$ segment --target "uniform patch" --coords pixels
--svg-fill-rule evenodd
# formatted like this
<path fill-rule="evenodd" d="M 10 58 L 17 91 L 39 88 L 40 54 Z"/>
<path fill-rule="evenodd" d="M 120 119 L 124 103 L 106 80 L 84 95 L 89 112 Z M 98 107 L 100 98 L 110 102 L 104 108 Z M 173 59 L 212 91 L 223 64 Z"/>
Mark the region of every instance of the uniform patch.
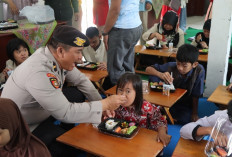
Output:
<path fill-rule="evenodd" d="M 55 78 L 57 77 L 53 74 L 49 73 L 47 73 L 47 77 L 51 77 Z"/>
<path fill-rule="evenodd" d="M 57 79 L 55 78 L 49 78 L 52 85 L 55 89 L 58 89 L 60 86 Z"/>
<path fill-rule="evenodd" d="M 75 41 L 73 41 L 77 46 L 81 46 L 82 47 L 86 41 L 87 40 L 77 37 L 76 36 Z"/>

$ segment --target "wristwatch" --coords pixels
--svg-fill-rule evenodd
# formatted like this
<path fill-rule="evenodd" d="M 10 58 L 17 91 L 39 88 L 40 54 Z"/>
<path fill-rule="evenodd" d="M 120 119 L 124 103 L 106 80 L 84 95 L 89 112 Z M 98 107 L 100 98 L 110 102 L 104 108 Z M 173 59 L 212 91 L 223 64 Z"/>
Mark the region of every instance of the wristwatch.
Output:
<path fill-rule="evenodd" d="M 108 33 L 102 32 L 103 37 L 104 36 L 108 35 Z"/>

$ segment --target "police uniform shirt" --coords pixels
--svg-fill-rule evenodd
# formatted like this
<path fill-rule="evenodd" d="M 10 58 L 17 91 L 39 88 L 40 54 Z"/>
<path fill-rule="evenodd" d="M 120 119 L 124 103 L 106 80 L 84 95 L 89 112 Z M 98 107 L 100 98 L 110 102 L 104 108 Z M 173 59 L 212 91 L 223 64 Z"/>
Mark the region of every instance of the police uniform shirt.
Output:
<path fill-rule="evenodd" d="M 76 68 L 71 71 L 65 71 L 60 69 L 55 59 L 47 47 L 43 47 L 38 49 L 35 53 L 19 66 L 18 66 L 14 72 L 9 78 L 2 93 L 2 97 L 11 99 L 17 104 L 23 116 L 29 125 L 32 124 L 38 124 L 47 118 L 51 115 L 57 119 L 63 122 L 72 123 L 99 123 L 101 119 L 102 111 L 101 97 L 98 92 L 88 78 L 83 74 Z M 70 103 L 63 94 L 61 90 L 65 79 L 69 82 L 73 83 L 87 98 L 91 102 L 77 103 Z"/>

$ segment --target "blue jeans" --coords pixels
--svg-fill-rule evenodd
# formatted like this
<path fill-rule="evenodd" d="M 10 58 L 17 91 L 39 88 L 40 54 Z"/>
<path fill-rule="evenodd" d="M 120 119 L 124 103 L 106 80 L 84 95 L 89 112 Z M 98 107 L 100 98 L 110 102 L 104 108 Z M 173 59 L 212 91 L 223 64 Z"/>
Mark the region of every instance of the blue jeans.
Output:
<path fill-rule="evenodd" d="M 183 8 L 181 8 L 180 21 L 180 29 L 182 29 L 185 33 L 186 31 L 186 26 L 187 12 L 187 8 L 185 7 Z"/>

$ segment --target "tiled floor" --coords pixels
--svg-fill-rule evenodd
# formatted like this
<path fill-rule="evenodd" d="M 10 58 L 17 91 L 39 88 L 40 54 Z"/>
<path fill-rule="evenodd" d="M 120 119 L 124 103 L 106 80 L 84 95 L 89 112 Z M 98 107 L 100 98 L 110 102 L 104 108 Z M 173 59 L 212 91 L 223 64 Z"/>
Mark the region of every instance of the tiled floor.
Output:
<path fill-rule="evenodd" d="M 204 22 L 204 20 L 205 16 L 190 16 L 192 17 L 187 17 L 187 27 L 191 27 L 197 29 L 202 29 Z"/>

